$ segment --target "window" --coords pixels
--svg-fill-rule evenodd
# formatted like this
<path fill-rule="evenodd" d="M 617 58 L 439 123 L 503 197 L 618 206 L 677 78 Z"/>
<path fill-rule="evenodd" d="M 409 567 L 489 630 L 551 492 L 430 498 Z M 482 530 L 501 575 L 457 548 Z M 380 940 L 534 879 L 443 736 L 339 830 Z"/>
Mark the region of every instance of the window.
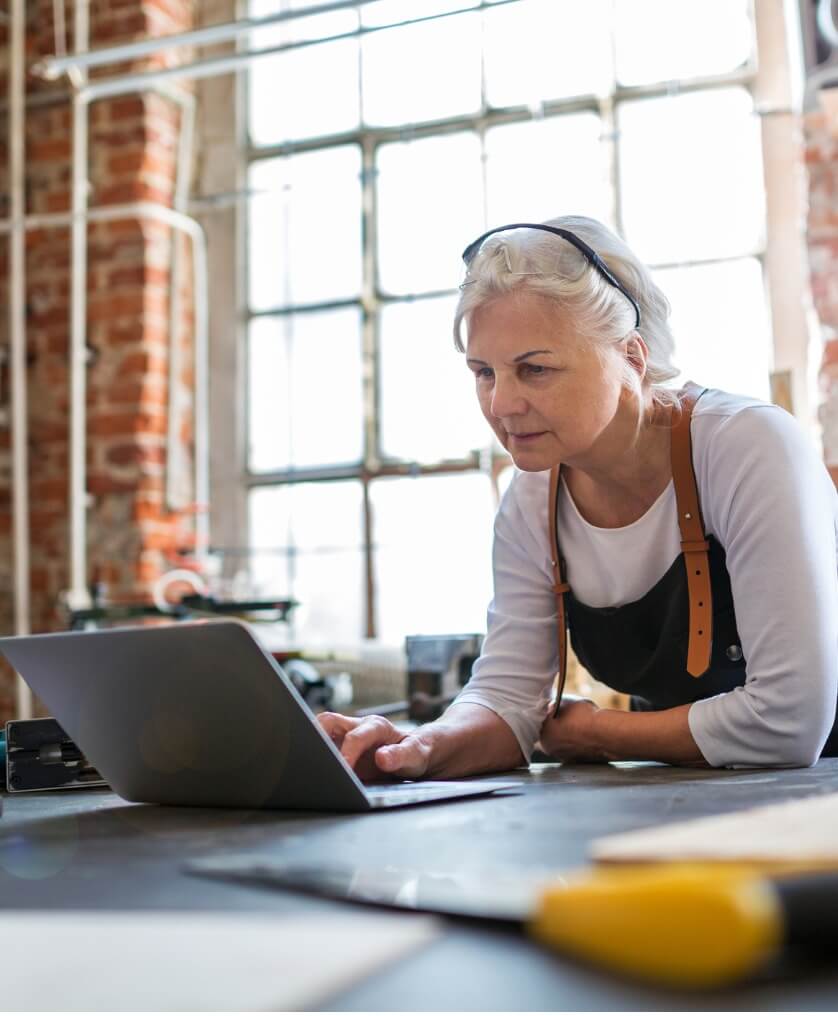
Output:
<path fill-rule="evenodd" d="M 749 0 L 441 0 L 378 0 L 272 25 L 253 34 L 252 47 L 283 46 L 283 51 L 252 63 L 248 82 L 247 217 L 248 497 L 254 580 L 262 593 L 289 594 L 301 601 L 292 635 L 305 644 L 348 642 L 372 634 L 396 643 L 412 633 L 483 630 L 489 596 L 492 517 L 508 461 L 478 412 L 469 375 L 452 345 L 451 322 L 461 274 L 460 251 L 471 238 L 498 222 L 576 212 L 596 216 L 619 230 L 653 270 L 672 303 L 677 361 L 685 376 L 767 398 L 772 345 L 764 288 L 765 218 L 759 119 L 754 112 L 755 32 Z M 307 10 L 316 0 L 251 0 L 251 16 Z"/>

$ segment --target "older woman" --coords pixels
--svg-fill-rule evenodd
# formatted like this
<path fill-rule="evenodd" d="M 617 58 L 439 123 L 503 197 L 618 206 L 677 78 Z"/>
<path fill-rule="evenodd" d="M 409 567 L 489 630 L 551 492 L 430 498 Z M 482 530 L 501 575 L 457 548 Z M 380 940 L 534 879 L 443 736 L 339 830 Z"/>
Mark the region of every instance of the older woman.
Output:
<path fill-rule="evenodd" d="M 494 543 L 494 592 L 483 650 L 467 686 L 441 719 L 407 734 L 382 717 L 354 718 L 324 713 L 320 722 L 362 777 L 448 777 L 513 768 L 528 760 L 536 743 L 557 760 L 647 759 L 678 764 L 721 766 L 807 766 L 838 749 L 834 724 L 838 689 L 838 500 L 827 472 L 794 419 L 775 405 L 690 384 L 680 393 L 662 385 L 675 376 L 667 302 L 645 268 L 621 240 L 594 219 L 565 217 L 545 223 L 505 225 L 478 238 L 464 251 L 467 272 L 455 321 L 455 339 L 473 373 L 481 410 L 518 469 L 496 515 Z M 601 709 L 588 700 L 561 701 L 568 627 L 574 651 L 593 676 L 632 696 L 632 711 Z M 549 693 L 558 670 L 558 695 Z"/>

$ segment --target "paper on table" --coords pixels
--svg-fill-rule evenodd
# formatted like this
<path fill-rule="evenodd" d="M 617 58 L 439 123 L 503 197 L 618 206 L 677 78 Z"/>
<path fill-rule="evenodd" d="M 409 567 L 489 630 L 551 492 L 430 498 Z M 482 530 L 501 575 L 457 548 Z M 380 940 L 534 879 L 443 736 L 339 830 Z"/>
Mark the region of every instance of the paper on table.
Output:
<path fill-rule="evenodd" d="M 128 1010 L 298 1010 L 312 1007 L 359 979 L 425 945 L 436 935 L 437 924 L 429 918 L 388 915 L 271 916 L 212 913 L 179 913 L 62 911 L 5 911 L 0 914 L 0 955 L 2 959 L 2 1008 L 7 1011 Z"/>
<path fill-rule="evenodd" d="M 693 861 L 731 861 L 825 865 L 838 863 L 838 793 L 799 799 L 737 812 L 655 827 L 593 840 L 591 848 L 592 860 L 604 862 Z"/>

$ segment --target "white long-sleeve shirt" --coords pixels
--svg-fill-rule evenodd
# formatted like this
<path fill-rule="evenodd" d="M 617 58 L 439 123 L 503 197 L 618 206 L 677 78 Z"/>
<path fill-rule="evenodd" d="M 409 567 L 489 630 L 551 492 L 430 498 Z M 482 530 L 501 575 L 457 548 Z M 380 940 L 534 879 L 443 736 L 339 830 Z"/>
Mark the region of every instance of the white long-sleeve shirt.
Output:
<path fill-rule="evenodd" d="M 789 414 L 773 405 L 711 389 L 695 405 L 691 426 L 694 465 L 705 528 L 725 549 L 742 649 L 747 664 L 745 685 L 691 705 L 688 716 L 690 731 L 708 764 L 721 767 L 813 765 L 834 723 L 838 684 L 838 496 L 809 438 Z M 496 515 L 493 556 L 494 590 L 482 654 L 457 702 L 485 705 L 508 723 L 529 759 L 546 714 L 551 684 L 558 667 L 555 597 L 553 593 L 548 524 L 548 471 L 535 473 L 517 472 Z M 578 513 L 566 488 L 559 495 L 558 530 L 569 582 L 577 599 L 593 607 L 618 606 L 641 598 L 660 580 L 681 552 L 674 487 L 672 482 L 646 513 L 629 526 L 607 530 L 590 525 Z"/>

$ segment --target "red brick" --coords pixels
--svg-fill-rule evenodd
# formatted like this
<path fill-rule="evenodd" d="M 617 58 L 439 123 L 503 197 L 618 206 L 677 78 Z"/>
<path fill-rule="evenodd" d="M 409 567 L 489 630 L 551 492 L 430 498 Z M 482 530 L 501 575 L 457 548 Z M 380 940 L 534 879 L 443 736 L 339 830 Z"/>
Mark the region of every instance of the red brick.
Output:
<path fill-rule="evenodd" d="M 45 501 L 64 500 L 67 498 L 69 485 L 67 475 L 54 479 L 39 479 L 31 483 L 30 488 L 30 496 L 33 501 Z"/>
<path fill-rule="evenodd" d="M 144 307 L 144 302 L 142 290 L 126 294 L 109 294 L 96 299 L 88 300 L 88 319 L 93 320 L 104 320 L 130 316 L 138 316 L 142 314 Z"/>
<path fill-rule="evenodd" d="M 822 366 L 838 363 L 838 339 L 833 339 L 826 342 L 824 346 L 824 350 L 822 362 Z"/>
<path fill-rule="evenodd" d="M 108 273 L 108 287 L 115 288 L 121 286 L 125 286 L 142 287 L 146 281 L 147 269 L 142 265 L 134 265 L 114 269 Z"/>
<path fill-rule="evenodd" d="M 109 386 L 106 393 L 109 404 L 120 405 L 134 403 L 145 406 L 153 405 L 166 406 L 166 394 L 164 386 L 159 384 L 155 387 L 143 381 L 132 380 L 122 382 Z"/>
<path fill-rule="evenodd" d="M 145 155 L 142 146 L 128 151 L 123 151 L 115 153 L 108 157 L 107 168 L 110 173 L 117 174 L 135 173 L 144 167 Z"/>
<path fill-rule="evenodd" d="M 142 344 L 145 337 L 145 329 L 143 320 L 138 319 L 130 322 L 107 322 L 107 326 L 102 336 L 102 342 L 109 347 L 120 346 L 126 346 Z"/>
<path fill-rule="evenodd" d="M 30 586 L 33 591 L 43 593 L 47 591 L 49 587 L 49 574 L 47 569 L 42 567 L 38 568 L 33 567 L 30 571 Z"/>
<path fill-rule="evenodd" d="M 31 161 L 46 160 L 55 160 L 70 159 L 72 151 L 72 144 L 70 138 L 57 138 L 50 140 L 30 142 L 27 151 L 27 156 Z"/>
<path fill-rule="evenodd" d="M 162 435 L 166 433 L 166 421 L 165 414 L 161 412 L 153 412 L 146 407 L 142 412 L 102 413 L 91 418 L 88 422 L 88 432 L 93 435 L 108 436 L 128 436 L 134 434 Z"/>
<path fill-rule="evenodd" d="M 49 212 L 66 212 L 70 210 L 70 195 L 69 191 L 63 191 L 55 194 L 51 194 L 46 197 L 46 210 Z"/>
<path fill-rule="evenodd" d="M 165 463 L 165 449 L 161 447 L 133 444 L 122 444 L 113 446 L 107 450 L 107 461 L 117 465 L 161 465 Z"/>
<path fill-rule="evenodd" d="M 97 190 L 97 203 L 103 205 L 130 203 L 143 199 L 142 188 L 137 180 L 128 182 L 103 186 Z"/>
<path fill-rule="evenodd" d="M 128 354 L 122 358 L 119 368 L 120 376 L 125 377 L 136 374 L 141 376 L 148 375 L 161 377 L 165 376 L 167 363 L 165 358 L 146 351 Z"/>
<path fill-rule="evenodd" d="M 121 123 L 130 119 L 141 120 L 144 113 L 144 104 L 142 99 L 137 96 L 125 96 L 111 99 L 107 102 L 107 108 L 112 122 Z"/>

